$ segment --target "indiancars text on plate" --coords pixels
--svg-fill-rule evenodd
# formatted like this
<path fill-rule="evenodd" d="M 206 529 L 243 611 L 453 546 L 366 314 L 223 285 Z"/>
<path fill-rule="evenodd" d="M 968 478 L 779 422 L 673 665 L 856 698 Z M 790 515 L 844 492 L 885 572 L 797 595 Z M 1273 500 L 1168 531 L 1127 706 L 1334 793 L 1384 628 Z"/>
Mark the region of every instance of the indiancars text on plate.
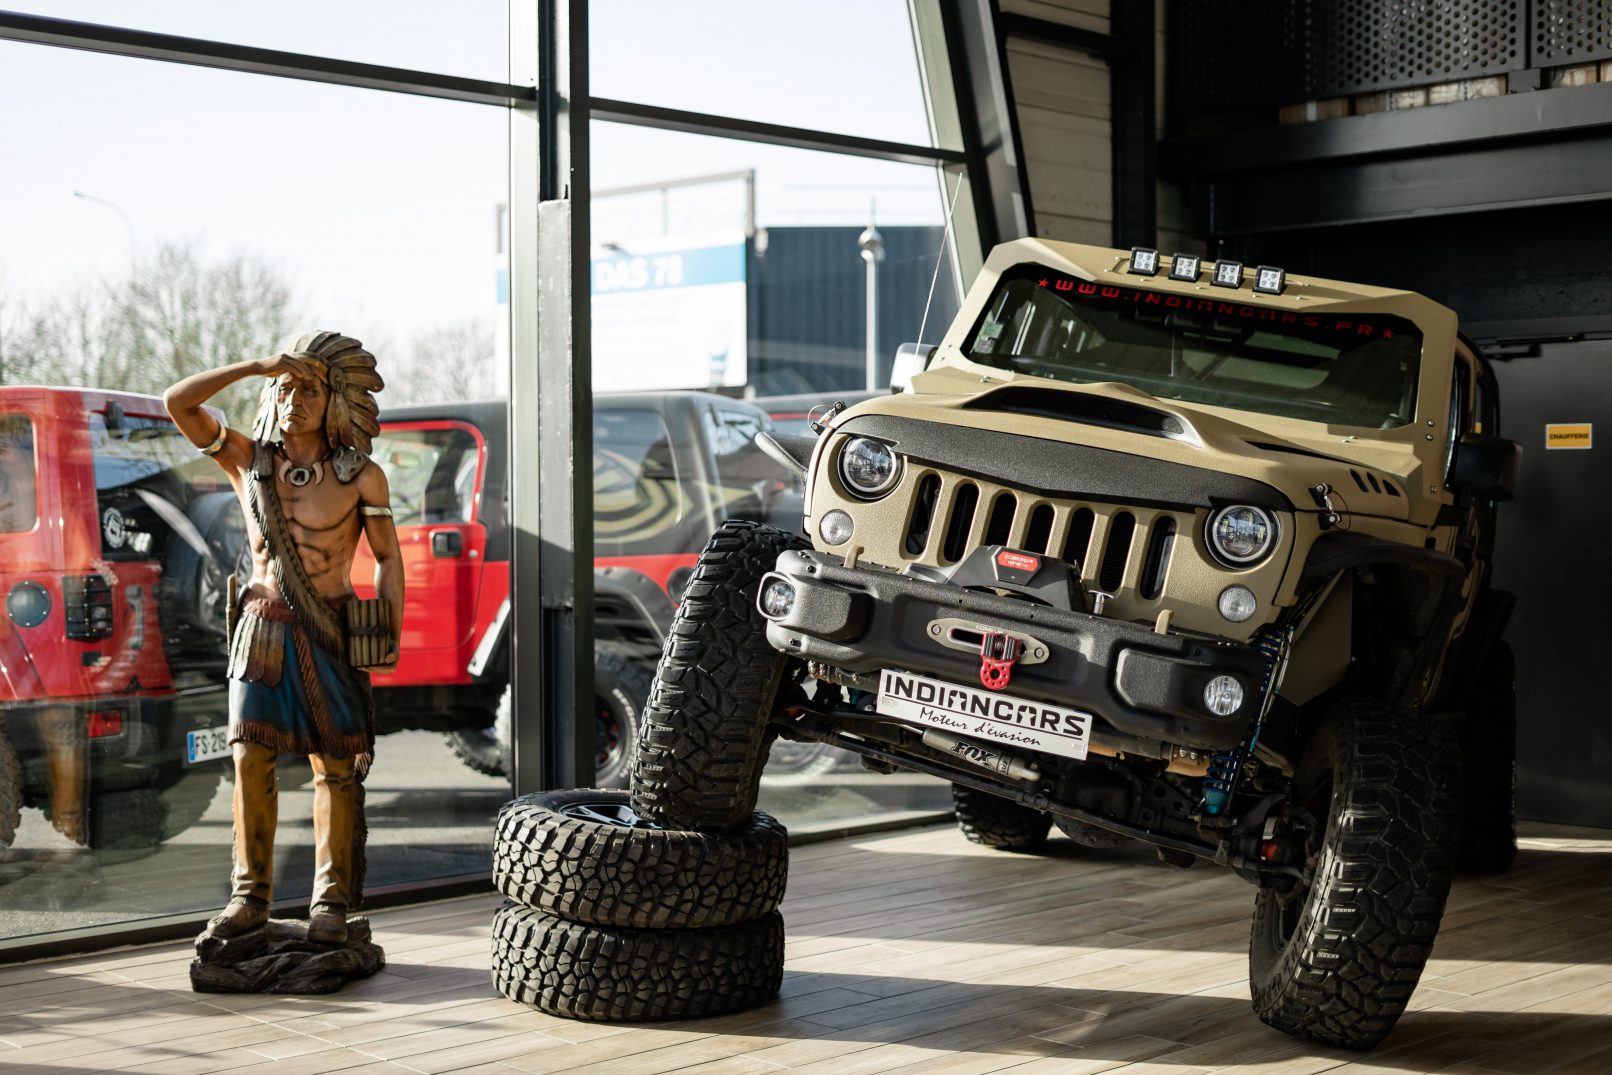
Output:
<path fill-rule="evenodd" d="M 1092 718 L 1091 713 L 950 683 L 896 670 L 883 669 L 875 708 L 880 714 L 1010 746 L 1078 759 L 1086 758 Z"/>

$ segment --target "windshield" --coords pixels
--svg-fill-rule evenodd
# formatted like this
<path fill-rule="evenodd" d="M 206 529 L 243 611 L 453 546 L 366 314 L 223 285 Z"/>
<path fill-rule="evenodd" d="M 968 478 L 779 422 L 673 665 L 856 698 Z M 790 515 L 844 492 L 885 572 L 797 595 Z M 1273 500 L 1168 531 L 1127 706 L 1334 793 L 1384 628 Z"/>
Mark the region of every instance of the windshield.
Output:
<path fill-rule="evenodd" d="M 1081 281 L 1037 266 L 1024 265 L 1006 272 L 966 347 L 970 359 L 991 367 L 1076 383 L 1123 382 L 1163 398 L 1340 425 L 1392 428 L 1414 420 L 1422 338 L 1414 323 L 1392 315 L 1306 314 L 1244 304 L 1234 295 L 1195 298 Z"/>
<path fill-rule="evenodd" d="M 37 514 L 33 424 L 30 418 L 20 414 L 0 414 L 0 533 L 30 531 L 35 524 Z"/>
<path fill-rule="evenodd" d="M 593 479 L 594 532 L 596 539 L 635 542 L 659 536 L 674 528 L 693 506 L 680 480 L 671 435 L 660 415 L 654 411 L 629 409 L 597 409 L 594 414 Z"/>
<path fill-rule="evenodd" d="M 457 427 L 424 429 L 390 426 L 373 439 L 371 457 L 387 476 L 394 524 L 398 526 L 429 524 L 460 524 L 474 521 L 477 491 L 475 481 L 480 452 L 474 436 L 465 429 Z"/>

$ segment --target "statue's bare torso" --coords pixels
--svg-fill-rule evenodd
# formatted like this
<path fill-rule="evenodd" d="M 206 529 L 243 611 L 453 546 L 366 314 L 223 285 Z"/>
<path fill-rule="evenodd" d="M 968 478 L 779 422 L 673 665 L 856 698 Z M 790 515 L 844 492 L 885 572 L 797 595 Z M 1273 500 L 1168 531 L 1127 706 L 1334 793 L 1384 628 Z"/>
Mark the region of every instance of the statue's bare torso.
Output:
<path fill-rule="evenodd" d="M 350 484 L 338 481 L 328 463 L 323 466 L 323 480 L 298 487 L 278 475 L 279 466 L 273 484 L 288 531 L 305 572 L 321 597 L 336 599 L 352 595 L 350 572 L 364 525 L 359 506 L 365 502 L 362 491 L 378 469 L 371 461 Z M 273 575 L 266 540 L 255 523 L 245 496 L 244 481 L 255 480 L 249 469 L 240 473 L 234 484 L 246 515 L 253 561 L 252 586 L 259 592 L 282 597 Z"/>

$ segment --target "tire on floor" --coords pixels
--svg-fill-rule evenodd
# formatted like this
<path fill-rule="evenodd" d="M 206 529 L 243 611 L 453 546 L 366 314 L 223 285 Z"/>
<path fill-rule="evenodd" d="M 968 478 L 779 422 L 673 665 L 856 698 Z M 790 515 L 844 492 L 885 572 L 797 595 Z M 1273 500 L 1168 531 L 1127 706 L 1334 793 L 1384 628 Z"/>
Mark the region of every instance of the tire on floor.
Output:
<path fill-rule="evenodd" d="M 787 831 L 767 813 L 753 813 L 748 825 L 729 833 L 711 834 L 646 827 L 631 811 L 625 790 L 567 790 L 522 796 L 505 805 L 497 818 L 492 871 L 497 888 L 514 902 L 581 924 L 639 929 L 714 928 L 754 919 L 775 910 L 784 895 L 788 868 Z"/>
<path fill-rule="evenodd" d="M 516 903 L 507 903 L 496 913 L 492 934 L 492 975 L 495 987 L 508 998 L 553 1015 L 583 1020 L 635 1022 L 715 1015 L 753 1007 L 775 996 L 781 983 L 784 963 L 784 926 L 777 911 L 741 924 L 705 929 L 617 929 L 571 922 Z"/>

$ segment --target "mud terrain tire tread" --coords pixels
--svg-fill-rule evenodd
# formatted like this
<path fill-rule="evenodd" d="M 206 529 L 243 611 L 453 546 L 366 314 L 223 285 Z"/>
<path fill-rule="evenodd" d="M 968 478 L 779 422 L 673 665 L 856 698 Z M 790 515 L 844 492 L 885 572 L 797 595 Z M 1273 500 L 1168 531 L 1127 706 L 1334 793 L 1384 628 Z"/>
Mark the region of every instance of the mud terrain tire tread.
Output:
<path fill-rule="evenodd" d="M 952 794 L 957 822 L 964 836 L 969 842 L 990 848 L 1016 852 L 1035 852 L 1045 844 L 1052 822 L 1048 814 L 973 788 L 952 784 Z"/>
<path fill-rule="evenodd" d="M 784 551 L 808 547 L 802 537 L 752 522 L 729 519 L 715 532 L 697 563 L 667 637 L 648 705 L 643 710 L 632 782 L 632 804 L 638 815 L 669 828 L 721 833 L 743 825 L 755 809 L 759 780 L 770 743 L 767 725 L 790 659 L 767 643 L 766 621 L 755 605 L 759 583 Z"/>
<path fill-rule="evenodd" d="M 1508 868 L 1516 856 L 1515 779 L 1517 723 L 1516 702 L 1516 661 L 1510 645 L 1503 641 L 1496 642 L 1476 676 L 1466 704 L 1467 718 L 1460 730 L 1462 761 L 1462 823 L 1458 867 L 1469 872 L 1498 873 Z"/>
<path fill-rule="evenodd" d="M 496 822 L 492 877 L 500 892 L 517 903 L 582 924 L 637 929 L 714 928 L 754 919 L 775 910 L 785 893 L 788 866 L 787 830 L 767 813 L 754 813 L 748 826 L 729 834 L 708 834 L 615 825 L 562 813 L 566 806 L 603 800 L 625 805 L 629 794 L 622 790 L 570 790 L 524 795 L 504 805 Z"/>
<path fill-rule="evenodd" d="M 22 768 L 15 749 L 8 735 L 4 716 L 0 714 L 0 850 L 10 847 L 19 826 L 24 795 Z"/>
<path fill-rule="evenodd" d="M 1459 836 L 1459 749 L 1453 729 L 1437 720 L 1372 699 L 1344 698 L 1323 721 L 1297 767 L 1298 787 L 1314 786 L 1329 766 L 1333 774 L 1330 811 L 1316 866 L 1316 882 L 1306 897 L 1289 941 L 1280 943 L 1281 915 L 1274 891 L 1262 888 L 1256 899 L 1250 942 L 1250 980 L 1253 1008 L 1263 1022 L 1290 1034 L 1348 1048 L 1371 1048 L 1392 1030 L 1421 976 L 1442 917 L 1453 873 Z"/>
<path fill-rule="evenodd" d="M 740 924 L 708 929 L 615 929 L 572 922 L 514 903 L 505 903 L 496 914 L 492 932 L 492 976 L 495 987 L 506 997 L 556 1016 L 592 1021 L 631 1022 L 697 1017 L 736 1011 L 763 1003 L 778 993 L 784 965 L 784 925 L 777 911 Z"/>

